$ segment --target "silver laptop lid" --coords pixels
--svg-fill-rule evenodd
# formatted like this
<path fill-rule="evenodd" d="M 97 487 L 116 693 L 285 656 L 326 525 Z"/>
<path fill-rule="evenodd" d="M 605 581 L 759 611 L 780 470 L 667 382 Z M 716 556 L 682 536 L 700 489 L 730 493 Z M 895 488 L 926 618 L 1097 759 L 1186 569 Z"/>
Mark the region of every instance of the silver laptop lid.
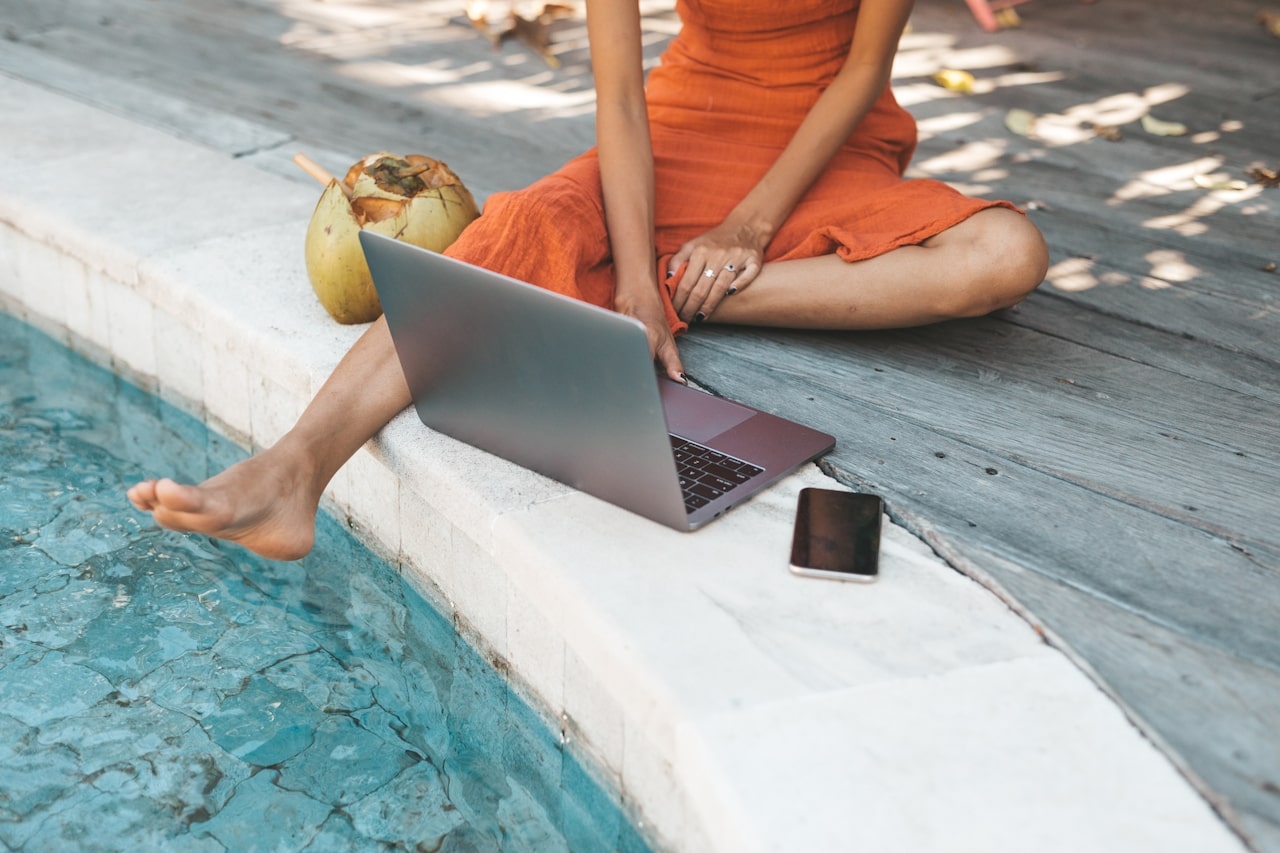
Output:
<path fill-rule="evenodd" d="M 379 235 L 361 231 L 361 241 L 419 417 L 428 426 L 668 526 L 689 530 L 646 334 L 639 321 Z"/>

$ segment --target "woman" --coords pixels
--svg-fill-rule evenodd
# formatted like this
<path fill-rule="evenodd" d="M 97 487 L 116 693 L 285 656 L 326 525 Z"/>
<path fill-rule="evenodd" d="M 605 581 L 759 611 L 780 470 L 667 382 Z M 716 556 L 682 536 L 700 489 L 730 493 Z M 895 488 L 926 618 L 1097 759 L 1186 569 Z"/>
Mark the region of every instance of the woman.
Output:
<path fill-rule="evenodd" d="M 938 181 L 901 179 L 915 146 L 915 123 L 887 88 L 895 50 L 911 10 L 911 0 L 798 0 L 785 4 L 753 0 L 679 0 L 683 27 L 644 84 L 638 0 L 587 0 L 587 21 L 597 96 L 597 148 L 524 190 L 495 195 L 447 254 L 637 317 L 645 325 L 658 366 L 675 380 L 685 378 L 674 338 L 692 324 L 711 322 L 831 329 L 890 329 L 978 315 L 1014 304 L 1039 284 L 1047 268 L 1047 251 L 1038 230 L 1009 204 L 966 198 Z M 269 558 L 296 559 L 311 550 L 316 509 L 328 481 L 355 451 L 412 401 L 384 321 L 380 319 L 357 341 L 290 432 L 270 449 L 196 486 L 151 479 L 130 488 L 129 499 L 163 526 L 229 538 Z"/>

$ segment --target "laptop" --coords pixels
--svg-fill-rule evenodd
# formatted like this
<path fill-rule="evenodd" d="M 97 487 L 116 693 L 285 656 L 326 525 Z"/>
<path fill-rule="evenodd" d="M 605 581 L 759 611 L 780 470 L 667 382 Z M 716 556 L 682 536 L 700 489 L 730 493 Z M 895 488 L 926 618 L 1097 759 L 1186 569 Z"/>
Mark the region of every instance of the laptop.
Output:
<path fill-rule="evenodd" d="M 419 418 L 429 427 L 681 532 L 697 529 L 834 446 L 833 437 L 785 419 L 671 381 L 656 373 L 642 322 L 391 238 L 364 231 L 359 236 Z"/>

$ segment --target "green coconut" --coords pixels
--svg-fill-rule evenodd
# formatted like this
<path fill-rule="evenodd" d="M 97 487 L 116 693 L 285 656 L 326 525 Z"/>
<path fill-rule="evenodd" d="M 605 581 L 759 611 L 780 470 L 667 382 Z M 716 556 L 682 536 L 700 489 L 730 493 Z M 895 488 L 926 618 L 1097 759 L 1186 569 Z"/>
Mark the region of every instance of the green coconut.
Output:
<path fill-rule="evenodd" d="M 398 156 L 380 152 L 355 163 L 341 182 L 332 178 L 320 198 L 308 226 L 305 243 L 306 269 L 313 289 L 326 311 L 341 324 L 369 323 L 381 315 L 381 307 L 357 236 L 363 228 L 440 253 L 480 214 L 475 201 L 459 177 L 444 163 L 422 155 Z"/>

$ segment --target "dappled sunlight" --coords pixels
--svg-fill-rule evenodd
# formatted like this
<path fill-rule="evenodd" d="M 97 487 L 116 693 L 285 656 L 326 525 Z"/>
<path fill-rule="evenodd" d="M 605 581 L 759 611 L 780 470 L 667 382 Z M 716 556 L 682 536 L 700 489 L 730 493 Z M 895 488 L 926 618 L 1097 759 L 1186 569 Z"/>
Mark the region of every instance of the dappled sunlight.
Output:
<path fill-rule="evenodd" d="M 982 113 L 977 111 L 955 111 L 919 120 L 917 124 L 918 134 L 921 139 L 927 139 L 937 135 L 945 134 L 971 126 L 981 121 L 984 117 Z"/>
<path fill-rule="evenodd" d="M 1049 270 L 1048 285 L 1066 294 L 1122 285 L 1156 291 L 1170 282 L 1182 286 L 1206 274 L 1183 250 L 1150 250 L 1158 236 L 1125 261 L 1093 254 L 1097 234 L 1069 223 L 1113 216 L 1132 233 L 1166 233 L 1175 239 L 1206 236 L 1224 215 L 1265 217 L 1275 211 L 1268 190 L 1243 178 L 1244 164 L 1228 153 L 1234 135 L 1246 130 L 1249 116 L 1207 112 L 1204 92 L 1195 92 L 1196 73 L 1143 81 L 1141 71 L 1126 75 L 1073 63 L 1066 53 L 1034 48 L 1044 31 L 1023 42 L 1018 32 L 981 33 L 966 15 L 932 27 L 918 23 L 943 14 L 926 6 L 901 41 L 892 72 L 895 97 L 916 116 L 920 146 L 909 175 L 942 179 L 966 194 L 1014 200 L 1047 225 L 1078 229 L 1077 243 Z M 377 0 L 274 0 L 290 24 L 277 38 L 282 46 L 326 59 L 339 74 L 362 87 L 393 91 L 399 101 L 505 123 L 500 127 L 558 126 L 555 133 L 583 134 L 582 123 L 591 121 L 595 103 L 585 25 L 581 10 L 552 24 L 551 50 L 561 67 L 553 68 L 526 45 L 515 41 L 495 48 L 468 23 L 463 0 L 418 0 L 398 5 Z M 650 69 L 679 25 L 672 0 L 641 2 L 645 63 Z M 962 86 L 936 76 L 941 70 L 961 75 Z"/>
<path fill-rule="evenodd" d="M 1044 280 L 1060 291 L 1077 292 L 1089 290 L 1099 285 L 1100 281 L 1093 271 L 1094 263 L 1092 259 L 1080 257 L 1072 257 L 1059 262 L 1050 267 Z"/>
<path fill-rule="evenodd" d="M 1200 274 L 1201 270 L 1187 261 L 1183 252 L 1170 249 L 1162 249 L 1149 252 L 1144 258 L 1151 264 L 1150 275 L 1167 282 L 1188 282 Z"/>
<path fill-rule="evenodd" d="M 1062 292 L 1076 293 L 1090 290 L 1100 286 L 1114 287 L 1133 283 L 1136 277 L 1116 270 L 1098 270 L 1096 259 L 1078 256 L 1065 259 L 1051 266 L 1044 280 L 1052 287 Z M 1147 289 L 1159 289 L 1170 286 L 1165 282 L 1155 279 L 1138 279 L 1139 284 Z"/>
<path fill-rule="evenodd" d="M 594 92 L 590 78 L 585 23 L 580 17 L 555 22 L 551 50 L 561 65 L 555 69 L 522 44 L 494 46 L 468 22 L 462 0 L 422 0 L 408 4 L 316 2 L 312 0 L 281 0 L 279 7 L 293 22 L 278 39 L 283 46 L 336 61 L 338 74 L 360 83 L 402 91 L 405 102 L 419 100 L 482 118 L 518 113 L 531 115 L 536 122 L 592 115 L 594 108 Z M 645 31 L 645 41 L 653 46 L 666 40 L 667 34 Z M 474 44 L 474 50 L 457 50 L 459 44 Z"/>
<path fill-rule="evenodd" d="M 946 153 L 917 161 L 916 168 L 930 174 L 945 173 L 972 173 L 992 166 L 1000 161 L 1008 146 L 1000 140 L 982 139 L 958 147 Z"/>
<path fill-rule="evenodd" d="M 563 93 L 543 88 L 532 88 L 523 82 L 495 80 L 460 84 L 439 89 L 433 96 L 433 101 L 439 101 L 461 109 L 468 109 L 474 115 L 506 113 L 523 110 L 537 111 L 556 118 L 593 115 L 595 101 L 593 93 L 583 91 Z"/>
<path fill-rule="evenodd" d="M 485 79 L 468 81 L 469 77 L 481 75 L 492 67 L 492 63 L 475 63 L 469 66 L 439 67 L 425 64 L 415 65 L 373 61 L 348 63 L 344 69 L 346 76 L 387 87 L 430 86 L 432 102 L 445 104 L 475 115 L 489 115 L 524 110 L 533 110 L 559 116 L 591 114 L 594 109 L 594 93 L 580 88 L 566 93 L 539 83 L 549 82 L 550 72 L 543 71 L 521 81 Z"/>
<path fill-rule="evenodd" d="M 294 22 L 292 26 L 277 39 L 282 46 L 339 58 L 382 54 L 389 47 L 408 44 L 418 44 L 445 37 L 444 28 L 461 13 L 461 4 L 447 0 L 429 0 L 412 4 L 411 12 L 408 6 L 388 6 L 378 3 L 360 3 L 316 2 L 312 0 L 281 0 L 278 5 L 282 13 Z"/>
<path fill-rule="evenodd" d="M 975 46 L 970 43 L 982 37 L 958 38 L 948 34 L 914 31 L 904 41 L 894 70 L 896 97 L 917 115 L 921 148 L 912 167 L 913 174 L 947 181 L 960 191 L 995 198 L 1010 198 L 1052 221 L 1060 208 L 1067 218 L 1061 221 L 1078 234 L 1069 257 L 1057 258 L 1046 276 L 1047 286 L 1063 294 L 1130 286 L 1152 293 L 1181 288 L 1210 274 L 1179 248 L 1149 250 L 1162 231 L 1174 239 L 1204 238 L 1224 216 L 1265 216 L 1274 213 L 1269 191 L 1258 183 L 1242 179 L 1248 162 L 1226 153 L 1218 146 L 1246 128 L 1245 115 L 1204 115 L 1203 96 L 1181 78 L 1113 91 L 1094 86 L 1091 95 L 1043 108 L 1079 88 L 1081 73 L 1047 67 L 1008 46 L 1012 39 Z M 1109 254 L 1094 254 L 1099 237 L 1089 229 L 1065 223 L 1118 215 L 1119 227 L 1153 234 L 1140 257 L 1128 257 L 1120 245 L 1109 243 Z M 1019 97 L 1013 90 L 1050 86 L 1051 96 Z M 1015 115 L 1023 104 L 1040 104 L 1040 111 Z M 1080 169 L 1081 181 L 1063 180 L 1073 169 Z"/>
<path fill-rule="evenodd" d="M 1244 128 L 1244 123 L 1237 120 L 1229 120 L 1221 123 L 1217 130 L 1205 131 L 1197 132 L 1190 137 L 1191 142 L 1197 144 L 1210 144 L 1218 141 L 1222 138 L 1223 134 L 1238 132 Z"/>
<path fill-rule="evenodd" d="M 969 69 L 1014 66 L 1019 58 L 1010 50 L 1000 45 L 989 45 L 977 50 L 958 50 L 954 47 L 956 39 L 953 35 L 938 33 L 918 33 L 912 32 L 903 37 L 893 65 L 893 76 L 895 80 L 929 76 L 943 66 Z M 968 62 L 963 62 L 959 58 L 962 54 L 968 57 Z"/>
<path fill-rule="evenodd" d="M 1238 192 L 1216 192 L 1203 195 L 1186 208 L 1175 213 L 1149 219 L 1143 222 L 1146 227 L 1158 230 L 1170 230 L 1184 236 L 1201 236 L 1209 230 L 1209 226 L 1204 220 L 1230 206 L 1237 204 L 1240 197 L 1254 197 L 1261 193 L 1262 187 L 1254 186 Z M 1226 198 L 1227 194 L 1237 198 Z"/>
<path fill-rule="evenodd" d="M 1118 204 L 1141 198 L 1166 195 L 1172 192 L 1196 188 L 1195 177 L 1216 172 L 1222 166 L 1222 157 L 1206 157 L 1184 163 L 1147 171 L 1139 174 L 1119 188 L 1107 201 L 1108 204 Z"/>
<path fill-rule="evenodd" d="M 593 115 L 594 104 L 585 21 L 580 13 L 553 21 L 550 53 L 560 65 L 555 69 L 520 42 L 494 46 L 468 22 L 462 0 L 432 0 L 390 5 L 379 2 L 317 2 L 313 0 L 279 0 L 279 8 L 293 23 L 279 38 L 280 45 L 335 61 L 338 73 L 354 81 L 404 91 L 405 101 L 420 100 L 482 118 L 521 113 L 538 123 Z M 669 1 L 642 3 L 642 38 L 647 68 L 654 66 L 661 49 L 679 27 Z M 473 44 L 475 49 L 458 51 L 458 44 Z M 459 55 L 469 53 L 472 57 L 459 62 Z"/>
<path fill-rule="evenodd" d="M 349 62 L 343 67 L 346 75 L 353 79 L 391 88 L 412 86 L 451 87 L 470 75 L 483 73 L 493 67 L 491 62 L 475 63 L 469 66 L 452 67 L 441 63 L 430 63 L 414 65 L 388 62 L 381 60 Z"/>

